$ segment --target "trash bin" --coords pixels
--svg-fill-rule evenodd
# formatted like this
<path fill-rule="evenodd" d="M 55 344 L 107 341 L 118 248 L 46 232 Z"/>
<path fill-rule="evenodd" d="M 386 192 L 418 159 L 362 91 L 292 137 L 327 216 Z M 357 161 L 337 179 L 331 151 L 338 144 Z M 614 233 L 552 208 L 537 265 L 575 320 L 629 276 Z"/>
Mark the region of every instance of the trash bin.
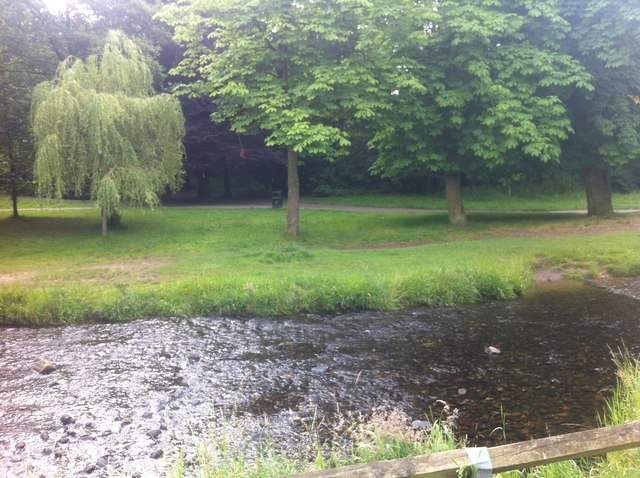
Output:
<path fill-rule="evenodd" d="M 282 191 L 272 191 L 272 208 L 282 208 L 283 204 L 283 200 Z"/>

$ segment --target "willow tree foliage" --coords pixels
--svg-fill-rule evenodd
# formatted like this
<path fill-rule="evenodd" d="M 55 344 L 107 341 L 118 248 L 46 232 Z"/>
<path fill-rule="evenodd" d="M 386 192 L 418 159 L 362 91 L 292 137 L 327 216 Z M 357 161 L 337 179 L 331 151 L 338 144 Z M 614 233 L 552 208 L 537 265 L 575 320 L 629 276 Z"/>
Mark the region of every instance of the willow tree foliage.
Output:
<path fill-rule="evenodd" d="M 461 176 L 481 170 L 495 171 L 524 157 L 536 158 L 542 161 L 558 160 L 561 150 L 561 141 L 566 139 L 571 131 L 571 124 L 556 89 L 573 85 L 589 89 L 588 77 L 573 58 L 560 50 L 560 42 L 569 31 L 569 26 L 560 15 L 554 0 L 531 1 L 527 0 L 440 0 L 436 2 L 418 2 L 409 0 L 389 3 L 380 7 L 387 12 L 379 23 L 381 55 L 395 57 L 395 64 L 414 82 L 388 87 L 394 91 L 392 113 L 387 115 L 372 144 L 380 151 L 373 171 L 391 176 L 403 170 L 420 168 L 444 174 L 450 222 L 459 225 L 467 223 L 461 193 Z"/>
<path fill-rule="evenodd" d="M 152 76 L 141 52 L 132 41 L 119 31 L 113 31 L 108 34 L 103 53 L 99 56 L 90 56 L 86 62 L 70 58 L 60 64 L 55 79 L 38 85 L 33 94 L 33 130 L 37 149 L 34 173 L 39 194 L 48 197 L 89 194 L 101 210 L 103 236 L 107 236 L 107 220 L 123 202 L 155 207 L 159 201 L 159 195 L 168 188 L 176 190 L 182 183 L 184 120 L 179 102 L 168 94 L 153 95 Z"/>
<path fill-rule="evenodd" d="M 229 121 L 234 132 L 266 135 L 266 145 L 286 149 L 288 166 L 287 230 L 290 235 L 299 234 L 299 188 L 298 171 L 299 157 L 314 156 L 333 158 L 345 153 L 350 143 L 345 118 L 360 118 L 373 115 L 377 106 L 375 97 L 365 94 L 377 81 L 366 66 L 368 60 L 358 49 L 359 11 L 366 2 L 361 0 L 183 0 L 164 9 L 160 16 L 175 28 L 175 40 L 186 47 L 185 59 L 175 72 L 193 81 L 182 90 L 196 96 L 212 96 L 218 108 L 213 120 Z"/>
<path fill-rule="evenodd" d="M 588 210 L 590 215 L 608 215 L 613 213 L 610 177 L 611 168 L 640 162 L 640 3 L 636 1 L 620 0 L 564 0 L 559 3 L 563 13 L 572 26 L 571 34 L 563 44 L 567 52 L 579 59 L 593 78 L 594 91 L 588 92 L 575 88 L 567 102 L 573 123 L 574 132 L 563 151 L 564 157 L 581 168 L 584 176 Z"/>

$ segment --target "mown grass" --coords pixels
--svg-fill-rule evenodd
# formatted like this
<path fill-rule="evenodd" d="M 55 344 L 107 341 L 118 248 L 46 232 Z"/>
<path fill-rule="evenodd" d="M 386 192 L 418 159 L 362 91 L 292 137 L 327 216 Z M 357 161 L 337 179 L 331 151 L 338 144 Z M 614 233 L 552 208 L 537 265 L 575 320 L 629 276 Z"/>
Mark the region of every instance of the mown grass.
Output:
<path fill-rule="evenodd" d="M 268 430 L 253 430 L 252 426 L 234 417 L 216 421 L 207 434 L 198 438 L 199 452 L 192 465 L 191 474 L 215 478 L 271 478 L 296 473 L 406 457 L 454 449 L 465 445 L 463 440 L 457 440 L 451 430 L 449 419 L 444 417 L 434 422 L 434 426 L 428 431 L 411 430 L 409 418 L 398 410 L 385 413 L 375 413 L 366 419 L 358 416 L 348 418 L 348 425 L 338 422 L 321 436 L 314 421 L 307 431 L 299 434 L 295 448 L 289 443 L 272 440 Z M 640 476 L 640 450 L 634 449 L 609 454 L 602 460 L 566 461 L 525 470 L 497 474 L 495 478 L 633 478 Z M 615 358 L 618 369 L 618 383 L 614 394 L 607 404 L 607 410 L 601 420 L 602 426 L 619 425 L 640 419 L 640 360 L 626 353 Z M 183 478 L 185 471 L 184 462 L 173 464 L 171 472 L 172 478 Z"/>
<path fill-rule="evenodd" d="M 306 210 L 301 213 L 303 235 L 295 242 L 284 236 L 285 210 L 173 209 L 150 210 L 124 209 L 122 227 L 113 230 L 108 240 L 101 240 L 96 210 L 27 211 L 20 220 L 0 215 L 0 323 L 50 324 L 94 320 L 126 320 L 148 316 L 253 315 L 277 315 L 305 311 L 331 312 L 341 310 L 381 309 L 388 310 L 423 305 L 453 305 L 487 299 L 512 299 L 526 288 L 536 266 L 543 262 L 551 266 L 578 267 L 594 274 L 606 270 L 614 273 L 632 275 L 640 273 L 639 214 L 627 214 L 608 219 L 595 219 L 577 215 L 539 214 L 470 214 L 470 225 L 463 230 L 448 225 L 445 213 L 365 213 Z"/>
<path fill-rule="evenodd" d="M 530 192 L 519 195 L 515 194 L 511 196 L 505 193 L 494 189 L 490 190 L 482 189 L 475 190 L 466 189 L 463 193 L 464 205 L 467 210 L 524 211 L 549 211 L 580 210 L 587 209 L 586 200 L 584 192 L 576 192 L 561 194 L 547 194 Z M 355 196 L 315 197 L 304 197 L 302 202 L 310 204 L 318 204 L 360 206 L 435 209 L 446 209 L 446 203 L 443 194 L 416 195 L 404 194 L 368 194 Z M 623 194 L 613 194 L 613 204 L 615 209 L 631 209 L 640 208 L 640 192 Z"/>

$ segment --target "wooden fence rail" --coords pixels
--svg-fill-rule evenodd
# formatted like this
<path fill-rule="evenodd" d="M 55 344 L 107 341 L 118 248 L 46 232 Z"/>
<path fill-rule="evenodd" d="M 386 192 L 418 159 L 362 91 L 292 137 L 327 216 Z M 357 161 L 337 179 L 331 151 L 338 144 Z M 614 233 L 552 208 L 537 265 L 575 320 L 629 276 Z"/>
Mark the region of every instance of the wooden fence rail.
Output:
<path fill-rule="evenodd" d="M 627 424 L 595 429 L 494 447 L 488 449 L 491 460 L 493 473 L 519 470 L 560 461 L 589 457 L 626 449 L 640 447 L 640 421 Z M 435 453 L 408 458 L 385 461 L 293 475 L 289 478 L 456 478 L 460 469 L 471 465 L 467 453 L 464 449 Z"/>

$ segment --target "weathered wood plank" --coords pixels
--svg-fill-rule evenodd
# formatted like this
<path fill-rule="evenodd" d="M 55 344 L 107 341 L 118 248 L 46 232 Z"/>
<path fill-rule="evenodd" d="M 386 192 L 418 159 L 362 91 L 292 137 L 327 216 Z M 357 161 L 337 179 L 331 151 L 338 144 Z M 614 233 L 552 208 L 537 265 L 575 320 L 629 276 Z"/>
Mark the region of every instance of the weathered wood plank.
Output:
<path fill-rule="evenodd" d="M 599 455 L 640 446 L 640 421 L 623 425 L 600 428 L 524 442 L 501 446 L 490 449 L 490 454 L 495 472 L 519 469 L 556 462 Z"/>
<path fill-rule="evenodd" d="M 562 461 L 593 456 L 626 449 L 640 447 L 640 421 L 623 425 L 596 429 L 495 447 L 489 449 L 494 473 L 522 469 Z M 459 468 L 470 465 L 466 450 L 453 450 L 409 458 L 392 460 L 360 465 L 355 465 L 334 469 L 291 475 L 291 478 L 450 478 L 456 478 Z"/>

